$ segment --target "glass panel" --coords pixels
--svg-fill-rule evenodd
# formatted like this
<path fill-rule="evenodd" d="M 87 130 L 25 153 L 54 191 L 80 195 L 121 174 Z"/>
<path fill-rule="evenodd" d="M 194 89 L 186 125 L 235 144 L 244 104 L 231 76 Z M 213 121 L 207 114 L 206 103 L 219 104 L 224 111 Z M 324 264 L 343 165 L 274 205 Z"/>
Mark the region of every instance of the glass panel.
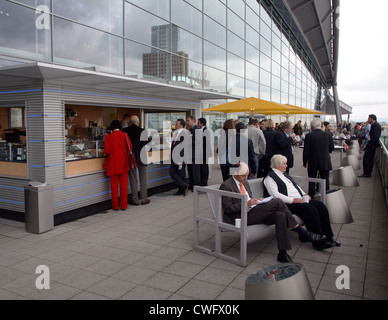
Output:
<path fill-rule="evenodd" d="M 259 97 L 259 87 L 258 83 L 249 81 L 247 79 L 246 84 L 246 97 Z"/>
<path fill-rule="evenodd" d="M 217 91 L 218 92 L 226 92 L 226 73 L 212 68 L 210 67 L 204 66 L 204 89 L 212 89 Z"/>
<path fill-rule="evenodd" d="M 120 35 L 123 35 L 123 11 L 122 0 L 100 0 L 97 6 L 95 0 L 62 0 L 60 1 L 53 1 L 53 13 L 96 28 Z"/>
<path fill-rule="evenodd" d="M 142 66 L 143 73 L 143 77 L 147 79 L 157 79 L 171 80 L 172 76 L 173 69 L 176 74 L 184 74 L 187 70 L 187 60 L 182 57 L 175 56 L 174 60 L 177 65 L 173 68 L 172 67 L 171 54 L 167 53 L 163 51 L 152 49 L 150 53 L 142 53 L 143 68 Z M 127 47 L 127 63 L 128 61 L 128 52 L 132 50 Z"/>
<path fill-rule="evenodd" d="M 244 56 L 244 40 L 238 37 L 234 34 L 232 32 L 228 31 L 228 50 L 243 58 Z"/>
<path fill-rule="evenodd" d="M 180 28 L 178 28 L 177 41 L 177 51 L 173 51 L 173 52 L 177 52 L 179 54 L 183 53 L 188 55 L 189 59 L 196 60 L 194 61 L 202 62 L 202 39 Z"/>
<path fill-rule="evenodd" d="M 204 63 L 219 69 L 226 70 L 226 51 L 206 41 L 204 43 Z"/>
<path fill-rule="evenodd" d="M 241 77 L 244 77 L 245 75 L 245 66 L 244 59 L 242 59 L 232 54 L 228 53 L 228 70 L 227 68 L 228 73 L 232 73 Z"/>
<path fill-rule="evenodd" d="M 145 0 L 147 1 L 141 0 L 131 0 L 127 2 L 130 2 L 142 8 L 159 16 L 164 19 L 169 20 L 170 16 L 170 0 Z"/>
<path fill-rule="evenodd" d="M 259 82 L 259 67 L 248 62 L 246 62 L 246 78 L 255 82 Z"/>
<path fill-rule="evenodd" d="M 272 59 L 279 64 L 280 64 L 281 60 L 281 55 L 280 51 L 279 51 L 273 47 L 272 48 Z"/>
<path fill-rule="evenodd" d="M 246 35 L 246 41 L 257 48 L 260 48 L 260 36 L 258 32 L 249 26 L 247 24 Z"/>
<path fill-rule="evenodd" d="M 269 42 L 262 37 L 260 37 L 260 51 L 264 53 L 268 56 L 271 57 L 271 47 L 272 49 L 270 42 Z"/>
<path fill-rule="evenodd" d="M 202 65 L 183 58 L 179 56 L 172 55 L 172 76 L 171 81 L 176 82 L 176 84 L 183 84 L 195 87 L 201 89 L 202 87 L 202 75 L 203 77 L 202 69 Z"/>
<path fill-rule="evenodd" d="M 37 15 L 35 8 L 34 10 L 2 0 L 0 0 L 0 53 L 13 56 L 24 57 L 40 61 L 51 61 L 51 20 L 49 14 L 43 13 Z"/>
<path fill-rule="evenodd" d="M 224 26 L 226 26 L 226 6 L 217 0 L 207 0 L 205 1 L 204 2 L 204 10 L 205 14 L 206 14 L 215 20 L 219 23 Z"/>
<path fill-rule="evenodd" d="M 161 19 L 130 4 L 126 3 L 125 8 L 126 19 L 125 34 L 126 37 L 164 50 L 171 51 L 171 46 L 175 45 L 175 50 L 177 43 L 177 27 L 173 27 L 166 21 Z"/>
<path fill-rule="evenodd" d="M 272 45 L 277 49 L 280 51 L 281 49 L 281 42 L 280 38 L 275 35 L 275 33 L 273 33 L 272 36 Z"/>
<path fill-rule="evenodd" d="M 272 89 L 271 101 L 272 100 L 274 102 L 280 103 L 281 101 L 281 94 L 279 90 Z"/>
<path fill-rule="evenodd" d="M 244 21 L 240 19 L 237 15 L 230 10 L 228 8 L 228 29 L 232 31 L 236 34 L 242 38 L 245 38 L 245 25 Z"/>
<path fill-rule="evenodd" d="M 246 44 L 246 60 L 251 62 L 255 64 L 255 65 L 259 65 L 259 60 L 260 54 L 258 50 L 247 43 Z"/>
<path fill-rule="evenodd" d="M 235 12 L 233 13 L 235 13 L 243 19 L 245 19 L 245 3 L 241 0 L 228 0 L 228 8 L 229 8 Z"/>
<path fill-rule="evenodd" d="M 280 82 L 281 84 L 280 78 L 279 78 L 274 75 L 272 75 L 272 88 L 280 91 Z"/>
<path fill-rule="evenodd" d="M 172 0 L 171 3 L 171 21 L 175 24 L 181 27 L 198 35 L 198 36 L 202 36 L 202 16 L 201 12 L 185 2 L 180 0 Z"/>
<path fill-rule="evenodd" d="M 204 38 L 224 48 L 226 48 L 226 28 L 217 23 L 213 20 L 205 16 L 204 19 Z"/>
<path fill-rule="evenodd" d="M 277 76 L 280 77 L 281 75 L 281 68 L 279 64 L 274 61 L 272 61 L 272 73 Z"/>
<path fill-rule="evenodd" d="M 246 20 L 249 25 L 258 32 L 259 32 L 260 24 L 260 20 L 258 16 L 251 8 L 247 6 L 246 9 Z"/>
<path fill-rule="evenodd" d="M 260 67 L 270 72 L 271 72 L 271 59 L 266 55 L 262 53 L 260 53 Z"/>
<path fill-rule="evenodd" d="M 289 75 L 289 73 L 287 69 L 283 68 L 281 70 L 281 78 L 288 83 Z"/>
<path fill-rule="evenodd" d="M 262 69 L 260 69 L 260 84 L 263 84 L 270 87 L 271 85 L 271 74 L 268 72 Z"/>
<path fill-rule="evenodd" d="M 147 65 L 152 64 L 156 69 L 156 60 L 149 56 L 147 56 L 151 54 L 151 48 L 131 41 L 126 41 L 126 56 L 125 71 L 126 75 L 136 77 L 143 78 L 143 63 L 145 66 L 145 68 L 148 68 Z"/>
<path fill-rule="evenodd" d="M 270 87 L 264 86 L 265 85 L 260 85 L 260 98 L 266 100 L 270 101 L 271 99 L 271 92 Z"/>
<path fill-rule="evenodd" d="M 271 26 L 272 20 L 265 9 L 264 10 L 263 6 L 260 6 L 260 18 L 264 20 L 267 24 L 267 25 Z"/>
<path fill-rule="evenodd" d="M 264 37 L 269 41 L 271 42 L 271 30 L 269 26 L 262 20 L 260 20 L 260 34 Z"/>
<path fill-rule="evenodd" d="M 184 0 L 187 2 L 191 4 L 197 8 L 198 9 L 202 11 L 202 0 Z"/>
<path fill-rule="evenodd" d="M 79 67 L 89 67 L 98 66 L 102 71 L 113 72 L 118 72 L 122 73 L 123 69 L 123 44 L 122 39 L 87 27 L 57 18 L 54 18 L 54 54 L 55 52 L 54 62 L 64 64 L 68 64 Z M 68 39 L 65 41 L 62 39 Z"/>
<path fill-rule="evenodd" d="M 233 75 L 228 74 L 228 78 L 227 91 L 231 94 L 240 96 L 244 97 L 245 95 L 244 87 L 245 87 L 243 78 L 237 77 Z"/>

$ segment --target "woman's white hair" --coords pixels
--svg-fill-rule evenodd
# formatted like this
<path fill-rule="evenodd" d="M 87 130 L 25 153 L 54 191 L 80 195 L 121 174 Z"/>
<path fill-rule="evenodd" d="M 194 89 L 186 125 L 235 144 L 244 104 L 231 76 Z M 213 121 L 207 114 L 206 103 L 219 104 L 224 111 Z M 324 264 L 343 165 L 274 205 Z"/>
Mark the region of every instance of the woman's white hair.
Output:
<path fill-rule="evenodd" d="M 274 155 L 271 160 L 271 168 L 274 169 L 278 168 L 288 159 L 284 156 L 279 154 L 275 155 Z"/>

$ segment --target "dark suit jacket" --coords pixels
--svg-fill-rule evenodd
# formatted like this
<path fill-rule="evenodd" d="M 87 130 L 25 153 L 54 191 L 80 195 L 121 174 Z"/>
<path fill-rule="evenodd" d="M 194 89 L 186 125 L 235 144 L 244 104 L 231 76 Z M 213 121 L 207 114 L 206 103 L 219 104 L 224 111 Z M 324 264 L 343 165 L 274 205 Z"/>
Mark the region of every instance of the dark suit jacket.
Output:
<path fill-rule="evenodd" d="M 189 143 L 188 140 L 191 137 L 186 129 L 183 129 L 183 130 L 179 135 L 177 138 L 177 141 L 172 141 L 171 148 L 171 164 L 177 166 L 178 166 L 178 164 L 174 162 L 173 153 L 174 149 L 180 144 L 186 142 L 184 143 Z M 181 152 L 180 150 L 180 155 L 183 159 L 185 156 L 185 148 L 182 148 Z"/>
<path fill-rule="evenodd" d="M 279 154 L 285 156 L 287 159 L 287 163 L 289 168 L 293 168 L 294 162 L 293 152 L 292 149 L 293 144 L 293 140 L 291 137 L 287 137 L 286 133 L 283 130 L 279 129 L 274 137 L 273 151 L 273 155 Z"/>
<path fill-rule="evenodd" d="M 235 134 L 237 135 L 232 138 L 232 150 L 236 150 L 236 157 L 240 157 L 242 161 L 246 162 L 246 164 L 250 167 L 248 168 L 254 169 L 250 172 L 250 176 L 251 175 L 257 174 L 257 169 L 255 165 L 255 157 L 254 148 L 252 140 L 240 134 Z M 240 146 L 245 143 L 248 143 L 248 154 L 241 154 Z M 232 162 L 231 155 L 229 155 L 229 160 Z M 231 163 L 236 165 L 237 165 L 237 163 Z M 247 142 L 245 141 L 248 140 Z"/>
<path fill-rule="evenodd" d="M 224 212 L 224 222 L 227 223 L 234 224 L 234 220 L 241 218 L 241 200 L 233 198 L 222 197 L 222 205 Z M 232 176 L 227 180 L 220 186 L 220 190 L 228 191 L 237 193 L 241 193 L 235 182 Z M 248 182 L 244 182 L 243 184 L 250 197 L 252 198 L 252 192 Z"/>
<path fill-rule="evenodd" d="M 380 124 L 377 122 L 376 122 L 372 124 L 370 132 L 370 140 L 367 144 L 373 147 L 378 148 L 380 145 L 381 129 L 382 131 Z"/>
<path fill-rule="evenodd" d="M 150 136 L 147 141 L 141 141 L 141 135 L 145 129 L 139 127 L 139 126 L 135 125 L 131 125 L 131 126 L 124 128 L 122 131 L 128 134 L 129 137 L 133 147 L 133 152 L 136 158 L 137 163 L 139 164 L 143 164 L 145 163 L 141 162 L 141 157 L 140 155 L 142 150 L 144 146 L 148 144 L 152 139 Z"/>
<path fill-rule="evenodd" d="M 270 160 L 274 154 L 273 151 L 273 147 L 275 139 L 276 132 L 274 129 L 270 128 L 269 128 L 265 130 L 264 129 L 263 133 L 265 137 L 266 141 L 266 155 Z"/>
<path fill-rule="evenodd" d="M 320 170 L 325 171 L 329 171 L 333 169 L 331 162 L 330 154 L 334 149 L 334 144 L 332 138 L 325 132 L 319 129 L 318 129 L 306 135 L 304 144 L 303 159 L 303 165 L 308 167 L 308 171 L 315 171 Z"/>

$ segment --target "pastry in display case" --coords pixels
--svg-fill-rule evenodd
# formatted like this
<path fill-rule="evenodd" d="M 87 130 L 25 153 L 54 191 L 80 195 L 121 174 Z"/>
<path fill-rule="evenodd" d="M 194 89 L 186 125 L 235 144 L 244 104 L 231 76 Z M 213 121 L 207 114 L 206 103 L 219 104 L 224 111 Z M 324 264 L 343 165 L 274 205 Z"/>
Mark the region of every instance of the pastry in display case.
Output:
<path fill-rule="evenodd" d="M 66 161 L 88 159 L 102 157 L 103 155 L 103 146 L 102 142 L 98 140 L 94 141 L 90 141 L 90 140 L 84 137 L 72 136 L 74 137 L 67 137 L 66 142 Z"/>

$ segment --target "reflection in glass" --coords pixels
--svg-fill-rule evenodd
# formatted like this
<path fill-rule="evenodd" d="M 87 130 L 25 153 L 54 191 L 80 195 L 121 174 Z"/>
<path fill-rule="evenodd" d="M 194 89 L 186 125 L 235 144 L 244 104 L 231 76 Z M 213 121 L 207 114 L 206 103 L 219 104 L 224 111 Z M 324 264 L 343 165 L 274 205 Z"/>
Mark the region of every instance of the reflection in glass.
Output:
<path fill-rule="evenodd" d="M 245 25 L 244 21 L 235 14 L 235 13 L 228 9 L 227 11 L 228 23 L 228 29 L 232 31 L 236 34 L 242 38 L 244 38 L 245 30 Z"/>
<path fill-rule="evenodd" d="M 141 0 L 131 0 L 127 2 L 130 2 L 154 14 L 159 16 L 164 19 L 169 20 L 170 16 L 170 0 L 145 0 L 147 1 Z"/>
<path fill-rule="evenodd" d="M 119 35 L 123 35 L 123 8 L 121 0 L 99 0 L 97 6 L 95 0 L 62 0 L 60 1 L 53 1 L 53 13 L 60 16 L 68 18 L 86 25 Z"/>
<path fill-rule="evenodd" d="M 0 0 L 0 52 L 17 57 L 24 57 L 40 61 L 51 61 L 51 29 L 43 29 L 40 30 L 36 28 L 36 17 L 35 9 L 30 9 L 4 0 Z"/>
<path fill-rule="evenodd" d="M 258 98 L 259 96 L 259 86 L 257 82 L 253 82 L 248 80 L 246 82 L 246 97 L 254 97 Z"/>
<path fill-rule="evenodd" d="M 228 31 L 228 50 L 241 57 L 244 58 L 244 40 L 240 38 L 234 34 L 232 32 Z"/>
<path fill-rule="evenodd" d="M 246 41 L 250 43 L 252 45 L 257 48 L 260 48 L 260 36 L 258 32 L 249 26 L 247 26 L 246 31 Z"/>
<path fill-rule="evenodd" d="M 226 92 L 226 73 L 210 67 L 206 66 L 204 66 L 204 89 L 207 90 L 212 89 L 218 92 Z"/>
<path fill-rule="evenodd" d="M 260 54 L 258 50 L 250 45 L 251 44 L 246 43 L 246 60 L 256 65 L 259 65 L 259 60 Z"/>
<path fill-rule="evenodd" d="M 260 85 L 260 99 L 266 100 L 270 101 L 271 99 L 271 91 L 270 87 L 264 86 L 265 85 Z"/>
<path fill-rule="evenodd" d="M 205 16 L 204 19 L 204 38 L 209 41 L 214 43 L 221 47 L 225 48 L 226 46 L 226 30 L 224 27 L 217 23 L 213 20 Z"/>
<path fill-rule="evenodd" d="M 214 45 L 206 41 L 204 41 L 204 63 L 206 64 L 222 70 L 226 70 L 226 51 L 217 46 Z"/>
<path fill-rule="evenodd" d="M 226 26 L 226 6 L 217 0 L 206 0 L 208 1 L 204 1 L 204 13 L 208 15 L 208 16 L 212 18 L 219 23 L 224 26 Z"/>
<path fill-rule="evenodd" d="M 199 36 L 202 36 L 202 16 L 201 12 L 185 2 L 180 0 L 171 0 L 171 19 L 172 23 L 189 31 Z"/>
<path fill-rule="evenodd" d="M 125 8 L 126 19 L 125 34 L 126 37 L 164 50 L 171 51 L 171 46 L 175 39 L 175 47 L 177 40 L 177 32 L 175 28 L 171 28 L 171 25 L 167 21 L 163 20 L 132 5 L 126 3 Z"/>
<path fill-rule="evenodd" d="M 228 69 L 227 67 L 228 73 L 232 73 L 241 77 L 244 77 L 245 75 L 245 64 L 244 59 L 238 57 L 230 53 L 228 53 Z"/>
<path fill-rule="evenodd" d="M 244 89 L 244 79 L 239 77 L 233 76 L 235 75 L 228 74 L 227 78 L 228 78 L 227 88 L 227 92 L 228 92 L 231 94 L 239 96 L 244 97 L 245 94 Z"/>
<path fill-rule="evenodd" d="M 178 28 L 177 43 L 177 50 L 172 52 L 176 52 L 178 54 L 184 53 L 187 54 L 190 59 L 200 62 L 202 62 L 202 39 L 180 28 Z"/>
<path fill-rule="evenodd" d="M 121 73 L 123 68 L 123 47 L 121 38 L 77 24 L 58 18 L 54 18 L 54 57 L 54 62 L 64 64 L 68 64 L 79 67 L 92 67 L 97 66 L 102 70 L 108 72 Z M 67 39 L 66 43 L 63 39 Z"/>
<path fill-rule="evenodd" d="M 248 62 L 246 62 L 246 78 L 252 81 L 258 82 L 259 80 L 259 67 Z"/>

